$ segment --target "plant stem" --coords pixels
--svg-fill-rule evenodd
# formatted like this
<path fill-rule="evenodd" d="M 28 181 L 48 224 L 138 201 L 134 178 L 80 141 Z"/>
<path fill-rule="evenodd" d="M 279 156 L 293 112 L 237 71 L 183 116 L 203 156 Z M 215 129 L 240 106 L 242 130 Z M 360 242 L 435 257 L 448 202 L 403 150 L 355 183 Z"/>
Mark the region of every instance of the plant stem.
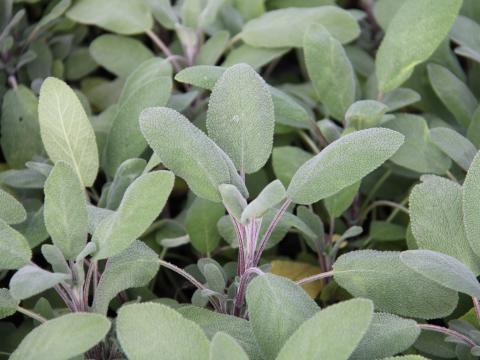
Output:
<path fill-rule="evenodd" d="M 296 282 L 299 286 L 300 285 L 316 281 L 322 279 L 330 277 L 334 276 L 333 275 L 333 271 L 330 271 L 322 273 L 313 275 L 302 279 Z"/>
<path fill-rule="evenodd" d="M 244 302 L 245 293 L 249 278 L 255 273 L 259 275 L 263 275 L 264 274 L 261 270 L 256 267 L 253 267 L 248 269 L 243 273 L 241 277 L 240 282 L 237 293 L 235 297 L 235 301 L 234 305 L 233 314 L 235 316 L 239 316 Z"/>
<path fill-rule="evenodd" d="M 358 221 L 358 223 L 361 223 L 366 217 L 370 211 L 379 206 L 388 206 L 400 210 L 398 211 L 402 211 L 408 215 L 409 213 L 408 209 L 404 206 L 395 202 L 386 200 L 380 200 L 374 202 L 369 206 L 366 208 L 364 212 L 360 214 Z"/>
<path fill-rule="evenodd" d="M 149 30 L 145 32 L 147 35 L 163 53 L 171 62 L 172 64 L 175 68 L 178 73 L 181 69 L 181 68 L 176 60 L 175 56 L 166 45 L 153 31 Z"/>
<path fill-rule="evenodd" d="M 48 322 L 47 321 L 47 319 L 40 315 L 30 310 L 24 308 L 20 306 L 17 306 L 17 311 L 25 315 L 42 323 Z"/>
<path fill-rule="evenodd" d="M 310 149 L 316 154 L 320 153 L 320 150 L 311 138 L 303 131 L 300 131 L 298 132 L 301 138 Z"/>
<path fill-rule="evenodd" d="M 472 297 L 474 307 L 477 319 L 480 323 L 480 304 L 478 298 L 474 297 Z"/>
<path fill-rule="evenodd" d="M 460 340 L 466 344 L 470 347 L 472 347 L 476 346 L 475 342 L 474 342 L 468 337 L 456 331 L 443 327 L 435 325 L 429 324 L 418 324 L 419 328 L 423 330 L 428 330 L 437 332 L 442 333 L 446 335 L 454 337 Z"/>

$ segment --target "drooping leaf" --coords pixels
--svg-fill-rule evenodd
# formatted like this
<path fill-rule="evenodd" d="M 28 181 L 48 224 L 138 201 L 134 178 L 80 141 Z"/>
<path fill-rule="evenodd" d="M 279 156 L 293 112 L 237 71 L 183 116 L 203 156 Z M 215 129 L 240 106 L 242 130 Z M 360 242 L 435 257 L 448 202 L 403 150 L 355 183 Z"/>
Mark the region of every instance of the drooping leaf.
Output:
<path fill-rule="evenodd" d="M 68 260 L 74 259 L 85 246 L 87 239 L 87 229 L 88 217 L 86 203 L 86 197 L 84 189 L 76 172 L 70 165 L 62 161 L 57 162 L 46 181 L 44 190 L 45 192 L 45 203 L 44 212 L 45 224 L 54 244 L 59 248 Z"/>
<path fill-rule="evenodd" d="M 389 25 L 376 57 L 376 72 L 380 91 L 385 93 L 398 87 L 410 77 L 416 65 L 421 63 L 429 58 L 447 35 L 454 22 L 461 5 L 462 0 L 407 0 L 395 14 Z"/>
<path fill-rule="evenodd" d="M 480 257 L 480 244 L 479 240 L 480 232 L 480 224 L 477 219 L 480 212 L 480 156 L 478 152 L 471 164 L 463 185 L 463 217 L 466 235 L 471 247 L 476 254 Z"/>
<path fill-rule="evenodd" d="M 348 253 L 339 257 L 333 266 L 335 281 L 353 295 L 357 297 L 365 297 L 370 299 L 374 302 L 376 310 L 390 312 L 397 315 L 424 319 L 439 318 L 449 315 L 456 307 L 458 299 L 457 293 L 438 284 L 424 277 L 419 276 L 412 270 L 401 262 L 399 252 L 383 252 L 372 250 L 363 250 Z"/>
<path fill-rule="evenodd" d="M 439 127 L 430 130 L 431 141 L 455 162 L 459 166 L 467 172 L 477 152 L 477 150 L 473 144 L 466 138 L 454 130 L 447 128 Z"/>
<path fill-rule="evenodd" d="M 135 241 L 126 250 L 119 254 L 110 258 L 109 259 L 100 279 L 95 294 L 93 308 L 96 312 L 106 315 L 110 301 L 119 293 L 124 290 L 147 285 L 150 280 L 155 276 L 159 268 L 158 255 L 146 245 L 139 241 Z"/>
<path fill-rule="evenodd" d="M 64 161 L 73 167 L 82 181 L 83 185 L 87 187 L 92 185 L 97 175 L 99 162 L 97 148 L 94 131 L 86 114 L 78 98 L 69 86 L 61 80 L 49 77 L 43 83 L 40 92 L 40 97 L 38 109 L 41 135 L 46 150 L 52 162 Z"/>
<path fill-rule="evenodd" d="M 17 311 L 17 307 L 19 303 L 19 301 L 13 298 L 10 293 L 8 289 L 4 288 L 0 288 L 0 319 L 2 319 L 8 317 L 12 315 Z"/>
<path fill-rule="evenodd" d="M 122 348 L 129 359 L 171 359 L 188 360 L 192 359 L 207 360 L 209 356 L 209 341 L 199 326 L 193 322 L 184 318 L 176 311 L 162 304 L 149 303 L 124 305 L 118 313 L 117 324 L 117 336 Z"/>
<path fill-rule="evenodd" d="M 249 358 L 245 352 L 239 344 L 235 340 L 235 339 L 226 333 L 220 332 L 216 333 L 211 342 L 210 349 L 210 353 L 209 360 L 222 360 L 226 359 L 237 360 L 248 360 Z"/>
<path fill-rule="evenodd" d="M 326 28 L 320 25 L 314 24 L 307 29 L 303 40 L 303 44 L 305 55 L 305 61 L 308 73 L 322 103 L 327 108 L 327 117 L 329 114 L 343 122 L 346 111 L 355 99 L 355 77 L 353 68 L 340 42 L 331 35 Z"/>
<path fill-rule="evenodd" d="M 67 12 L 67 17 L 79 23 L 98 26 L 110 31 L 125 35 L 130 35 L 142 33 L 150 30 L 153 26 L 153 19 L 148 7 L 143 1 L 133 0 L 117 0 L 114 5 L 108 0 L 82 0 L 75 3 Z"/>
<path fill-rule="evenodd" d="M 463 220 L 462 211 L 462 190 L 461 186 L 454 182 L 443 177 L 429 176 L 425 176 L 422 183 L 414 187 L 409 197 L 411 226 L 413 234 L 419 248 L 427 249 L 443 253 L 454 257 L 466 264 L 474 273 L 480 274 L 480 260 L 473 250 L 466 236 Z"/>
<path fill-rule="evenodd" d="M 0 219 L 0 269 L 17 269 L 25 265 L 30 261 L 32 254 L 28 243 L 22 234 L 10 227 L 5 221 Z"/>
<path fill-rule="evenodd" d="M 11 279 L 9 284 L 12 297 L 18 300 L 26 299 L 53 287 L 63 281 L 70 279 L 72 276 L 62 273 L 52 273 L 32 265 L 26 265 L 16 272 Z"/>
<path fill-rule="evenodd" d="M 453 290 L 464 293 L 476 298 L 480 298 L 480 285 L 475 275 L 469 268 L 455 258 L 444 254 L 428 250 L 411 250 L 400 253 L 400 258 L 402 262 L 422 276 L 434 281 L 441 285 Z"/>
<path fill-rule="evenodd" d="M 354 299 L 330 306 L 320 311 L 310 319 L 306 320 L 285 343 L 277 358 L 278 360 L 297 359 L 299 360 L 318 359 L 347 360 L 359 343 L 364 335 L 367 331 L 372 320 L 373 312 L 373 305 L 371 301 L 364 299 Z M 342 341 L 338 341 L 341 337 Z"/>
<path fill-rule="evenodd" d="M 13 360 L 60 360 L 69 359 L 81 355 L 90 349 L 102 340 L 109 331 L 111 325 L 109 320 L 105 317 L 97 314 L 79 313 L 69 314 L 50 320 L 34 329 L 25 337 L 10 358 Z"/>
<path fill-rule="evenodd" d="M 128 188 L 116 212 L 105 218 L 98 226 L 93 235 L 92 241 L 96 243 L 98 250 L 94 257 L 97 260 L 116 255 L 128 248 L 132 242 L 138 238 L 151 224 L 160 213 L 164 206 L 173 187 L 174 177 L 172 173 L 168 171 L 157 171 L 145 174 L 136 179 Z"/>
<path fill-rule="evenodd" d="M 144 152 L 147 147 L 147 143 L 142 135 L 138 121 L 139 116 L 143 109 L 153 106 L 165 106 L 170 96 L 172 84 L 171 79 L 171 66 L 168 61 L 157 58 L 153 58 L 146 61 L 139 65 L 132 74 L 128 77 L 119 99 L 117 113 L 113 121 L 112 127 L 108 136 L 105 152 L 105 162 L 104 167 L 109 175 L 113 177 L 117 169 L 123 161 L 131 158 L 138 157 Z"/>
<path fill-rule="evenodd" d="M 264 166 L 270 155 L 272 150 L 273 134 L 275 119 L 272 99 L 266 84 L 260 76 L 249 66 L 245 64 L 238 64 L 227 69 L 216 83 L 211 94 L 207 115 L 207 126 L 209 135 L 230 157 L 239 171 L 243 173 L 254 173 Z"/>
<path fill-rule="evenodd" d="M 303 322 L 313 316 L 319 309 L 315 302 L 301 289 L 301 287 L 290 280 L 271 274 L 266 274 L 255 278 L 250 283 L 247 289 L 246 298 L 248 305 L 250 321 L 259 346 L 266 359 L 274 359 L 287 339 L 292 335 Z"/>
<path fill-rule="evenodd" d="M 242 40 L 249 45 L 256 47 L 278 48 L 279 47 L 301 47 L 304 34 L 308 27 L 313 23 L 317 23 L 323 25 L 331 35 L 343 43 L 347 43 L 356 38 L 359 34 L 359 27 L 355 18 L 350 14 L 341 8 L 334 6 L 323 6 L 309 9 L 295 8 L 283 9 L 270 11 L 259 17 L 248 22 L 243 28 L 241 34 Z"/>
<path fill-rule="evenodd" d="M 309 160 L 297 170 L 287 190 L 288 196 L 295 202 L 301 204 L 310 204 L 330 196 L 355 183 L 381 165 L 393 155 L 403 143 L 403 136 L 398 132 L 377 128 L 373 128 L 352 133 L 343 137 L 329 145 L 313 158 Z"/>
<path fill-rule="evenodd" d="M 150 108 L 143 111 L 140 117 L 140 125 L 143 133 L 149 144 L 165 165 L 177 175 L 184 179 L 195 194 L 208 200 L 219 202 L 221 198 L 218 188 L 221 184 L 229 183 L 237 186 L 242 193 L 246 196 L 246 190 L 241 179 L 236 171 L 232 162 L 222 150 L 200 130 L 189 122 L 184 116 L 173 110 L 166 108 Z"/>
<path fill-rule="evenodd" d="M 260 193 L 251 203 L 246 206 L 241 215 L 241 222 L 245 224 L 247 220 L 260 217 L 283 200 L 286 198 L 286 191 L 280 180 L 275 180 L 267 185 Z"/>
<path fill-rule="evenodd" d="M 8 224 L 17 224 L 25 221 L 27 217 L 27 213 L 25 209 L 21 203 L 14 197 L 4 190 L 0 188 L 0 218 Z"/>

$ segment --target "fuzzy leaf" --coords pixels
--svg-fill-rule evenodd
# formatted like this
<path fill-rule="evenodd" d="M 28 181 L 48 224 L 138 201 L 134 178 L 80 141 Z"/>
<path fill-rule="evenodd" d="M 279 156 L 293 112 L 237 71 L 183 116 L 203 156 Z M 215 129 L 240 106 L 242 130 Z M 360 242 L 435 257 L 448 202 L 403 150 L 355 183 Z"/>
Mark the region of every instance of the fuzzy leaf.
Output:
<path fill-rule="evenodd" d="M 241 218 L 241 222 L 245 224 L 247 220 L 261 217 L 270 209 L 274 207 L 286 198 L 286 191 L 280 180 L 275 180 L 266 186 L 254 200 L 249 204 L 246 207 L 242 213 Z"/>
<path fill-rule="evenodd" d="M 321 24 L 326 28 L 328 32 L 342 43 L 347 43 L 356 38 L 359 34 L 360 30 L 356 19 L 346 11 L 336 6 L 324 6 L 307 9 L 297 8 L 282 9 L 270 11 L 261 16 L 250 21 L 243 27 L 241 34 L 242 40 L 249 45 L 256 47 L 276 48 L 281 47 L 301 47 L 304 34 L 309 26 L 313 23 Z"/>
<path fill-rule="evenodd" d="M 454 22 L 463 0 L 407 0 L 396 13 L 389 25 L 376 57 L 376 72 L 380 91 L 385 93 L 398 87 L 409 78 L 416 66 L 429 58 L 447 35 Z"/>
<path fill-rule="evenodd" d="M 324 199 L 324 204 L 330 216 L 337 218 L 341 216 L 352 204 L 355 198 L 358 193 L 361 181 L 359 181 L 343 189 L 337 193 L 331 196 Z"/>
<path fill-rule="evenodd" d="M 117 255 L 128 248 L 132 242 L 140 236 L 147 229 L 160 213 L 164 206 L 173 187 L 174 177 L 172 173 L 168 171 L 156 171 L 142 175 L 138 178 L 128 187 L 117 211 L 107 217 L 98 225 L 93 236 L 92 241 L 97 245 L 98 251 L 93 258 L 97 260 Z"/>
<path fill-rule="evenodd" d="M 226 183 L 236 185 L 244 196 L 248 194 L 232 162 L 222 150 L 200 130 L 192 124 L 182 114 L 167 108 L 150 108 L 143 111 L 140 117 L 140 124 L 143 134 L 154 151 L 161 158 L 163 163 L 177 175 L 185 179 L 192 191 L 198 196 L 211 201 L 220 202 L 221 198 L 218 187 Z"/>
<path fill-rule="evenodd" d="M 245 64 L 238 64 L 227 69 L 216 83 L 210 97 L 207 115 L 207 127 L 209 135 L 229 156 L 241 173 L 254 173 L 264 166 L 270 156 L 272 149 L 274 125 L 275 121 L 273 103 L 267 85 L 259 75 L 249 66 Z"/>
<path fill-rule="evenodd" d="M 62 360 L 80 356 L 102 340 L 108 332 L 111 325 L 109 320 L 105 317 L 97 314 L 78 313 L 64 315 L 46 322 L 31 331 L 22 341 L 10 358 L 13 360 Z"/>
<path fill-rule="evenodd" d="M 371 250 L 364 250 L 351 252 L 340 257 L 333 266 L 335 281 L 356 297 L 365 297 L 370 299 L 374 302 L 376 310 L 390 312 L 402 316 L 426 319 L 439 318 L 449 315 L 456 307 L 458 300 L 458 296 L 456 292 L 448 289 L 426 278 L 418 276 L 415 272 L 401 262 L 399 252 L 383 252 Z"/>
<path fill-rule="evenodd" d="M 303 41 L 307 70 L 316 91 L 322 103 L 327 108 L 327 113 L 339 120 L 343 121 L 346 111 L 355 99 L 355 77 L 353 68 L 340 42 L 333 37 L 322 25 L 314 24 L 307 29 Z"/>
<path fill-rule="evenodd" d="M 455 162 L 459 166 L 467 172 L 477 152 L 477 150 L 473 144 L 466 138 L 454 130 L 447 128 L 438 127 L 430 130 L 431 141 Z"/>
<path fill-rule="evenodd" d="M 469 268 L 455 258 L 444 254 L 428 250 L 410 250 L 401 253 L 400 258 L 402 262 L 422 276 L 434 281 L 441 285 L 453 290 L 467 294 L 473 297 L 480 298 L 480 285 L 476 277 Z"/>
<path fill-rule="evenodd" d="M 73 167 L 81 180 L 84 186 L 88 187 L 92 185 L 97 175 L 99 163 L 96 140 L 92 126 L 78 98 L 70 87 L 59 79 L 49 77 L 44 81 L 40 90 L 40 97 L 38 109 L 41 135 L 46 150 L 52 162 L 64 161 Z"/>
<path fill-rule="evenodd" d="M 226 333 L 222 332 L 217 332 L 219 333 L 215 334 L 211 342 L 210 349 L 210 353 L 209 360 L 222 360 L 226 359 L 233 360 L 248 360 L 249 358 L 241 346 L 237 343 L 235 339 Z"/>
<path fill-rule="evenodd" d="M 348 127 L 358 130 L 364 129 L 377 126 L 381 121 L 385 113 L 388 109 L 387 105 L 377 101 L 371 100 L 362 100 L 354 103 L 349 107 L 345 115 L 345 120 Z"/>
<path fill-rule="evenodd" d="M 8 224 L 17 224 L 22 222 L 27 219 L 27 213 L 25 209 L 21 203 L 14 197 L 4 190 L 0 188 L 0 218 Z"/>
<path fill-rule="evenodd" d="M 395 111 L 418 102 L 421 100 L 421 96 L 415 91 L 411 89 L 407 88 L 397 88 L 385 94 L 381 101 L 388 106 L 388 111 L 391 112 Z"/>
<path fill-rule="evenodd" d="M 118 313 L 117 324 L 117 336 L 122 348 L 129 359 L 153 359 L 166 360 L 170 359 L 187 360 L 194 359 L 207 360 L 209 356 L 209 342 L 200 327 L 193 322 L 184 318 L 176 311 L 164 305 L 152 303 L 124 305 Z"/>
<path fill-rule="evenodd" d="M 57 273 L 61 273 L 70 274 L 70 269 L 66 260 L 60 249 L 56 245 L 44 244 L 41 248 L 41 252 L 46 261 L 52 266 L 53 271 Z"/>
<path fill-rule="evenodd" d="M 0 269 L 4 270 L 13 269 L 17 269 L 25 265 L 30 261 L 32 254 L 28 243 L 22 234 L 12 228 L 4 221 L 0 219 Z"/>
<path fill-rule="evenodd" d="M 469 169 L 463 185 L 463 216 L 466 235 L 471 247 L 476 254 L 480 257 L 480 244 L 479 240 L 480 234 L 480 224 L 478 221 L 478 214 L 480 214 L 480 154 L 477 153 Z"/>
<path fill-rule="evenodd" d="M 225 67 L 229 67 L 241 63 L 245 63 L 249 65 L 255 69 L 259 69 L 263 66 L 269 63 L 285 54 L 289 49 L 287 48 L 275 48 L 255 47 L 245 44 L 243 44 L 235 48 L 229 52 L 225 60 L 221 65 Z"/>
<path fill-rule="evenodd" d="M 147 147 L 147 143 L 142 135 L 138 121 L 139 116 L 143 109 L 153 106 L 162 106 L 166 105 L 171 93 L 172 82 L 171 79 L 171 66 L 168 61 L 157 58 L 153 58 L 146 61 L 138 66 L 132 74 L 128 77 L 119 99 L 117 113 L 113 121 L 112 127 L 109 134 L 105 150 L 105 162 L 104 166 L 108 174 L 113 177 L 115 172 L 122 162 L 128 159 L 138 157 L 144 152 Z"/>
<path fill-rule="evenodd" d="M 398 132 L 377 128 L 358 131 L 347 135 L 332 143 L 315 156 L 300 167 L 295 174 L 287 190 L 289 197 L 295 202 L 301 204 L 310 204 L 330 196 L 355 183 L 380 166 L 394 154 L 403 143 L 403 136 Z"/>
<path fill-rule="evenodd" d="M 274 359 L 287 339 L 292 335 L 303 322 L 314 315 L 319 309 L 315 302 L 306 294 L 300 286 L 285 278 L 270 274 L 266 274 L 255 278 L 251 281 L 247 289 L 246 298 L 248 305 L 250 321 L 259 346 L 266 359 Z"/>
<path fill-rule="evenodd" d="M 404 319 L 394 315 L 386 313 L 375 313 L 369 328 L 356 349 L 349 359 L 354 360 L 363 360 L 378 359 L 397 354 L 406 350 L 414 343 L 420 334 L 420 330 L 417 324 L 414 320 Z"/>
<path fill-rule="evenodd" d="M 211 36 L 201 47 L 195 59 L 195 65 L 214 65 L 219 59 L 222 55 L 227 45 L 230 35 L 228 31 L 222 31 L 215 31 Z"/>
<path fill-rule="evenodd" d="M 124 290 L 144 286 L 155 276 L 159 268 L 158 255 L 146 245 L 139 241 L 135 241 L 126 250 L 119 254 L 110 258 L 109 259 L 100 279 L 95 294 L 93 306 L 95 312 L 106 315 L 110 301 L 119 293 Z"/>
<path fill-rule="evenodd" d="M 247 201 L 236 187 L 230 184 L 223 184 L 219 186 L 219 190 L 222 198 L 223 203 L 228 212 L 240 222 L 241 215 L 243 211 L 247 205 Z"/>
<path fill-rule="evenodd" d="M 3 319 L 12 315 L 17 311 L 17 307 L 19 303 L 19 301 L 13 298 L 10 293 L 8 289 L 4 288 L 0 288 L 0 319 Z"/>
<path fill-rule="evenodd" d="M 466 236 L 463 220 L 462 211 L 462 187 L 456 183 L 443 177 L 429 176 L 425 176 L 422 183 L 414 187 L 409 198 L 410 208 L 411 228 L 419 248 L 427 249 L 443 253 L 454 257 L 466 264 L 474 273 L 480 274 L 480 259 L 475 254 Z"/>
<path fill-rule="evenodd" d="M 119 34 L 130 35 L 142 33 L 150 30 L 153 26 L 153 19 L 148 7 L 143 1 L 131 0 L 117 0 L 113 5 L 110 0 L 82 0 L 75 3 L 67 12 L 67 17 L 78 23 L 90 25 L 95 25 L 105 29 Z"/>
<path fill-rule="evenodd" d="M 275 175 L 285 186 L 288 186 L 291 180 L 298 169 L 307 161 L 313 157 L 311 154 L 297 147 L 289 146 L 283 146 L 279 147 L 274 147 L 272 154 L 272 164 Z"/>
<path fill-rule="evenodd" d="M 87 239 L 87 231 L 88 217 L 85 192 L 79 178 L 72 167 L 63 161 L 57 162 L 46 181 L 44 190 L 45 194 L 45 199 L 44 214 L 45 224 L 54 244 L 59 248 L 68 260 L 74 259 L 85 246 Z"/>
<path fill-rule="evenodd" d="M 372 320 L 373 312 L 373 305 L 371 301 L 364 299 L 354 299 L 330 306 L 320 311 L 310 319 L 306 320 L 285 343 L 276 360 L 296 359 L 301 360 L 318 359 L 347 360 L 359 343 L 364 335 L 367 331 Z M 341 338 L 341 342 L 337 340 Z"/>

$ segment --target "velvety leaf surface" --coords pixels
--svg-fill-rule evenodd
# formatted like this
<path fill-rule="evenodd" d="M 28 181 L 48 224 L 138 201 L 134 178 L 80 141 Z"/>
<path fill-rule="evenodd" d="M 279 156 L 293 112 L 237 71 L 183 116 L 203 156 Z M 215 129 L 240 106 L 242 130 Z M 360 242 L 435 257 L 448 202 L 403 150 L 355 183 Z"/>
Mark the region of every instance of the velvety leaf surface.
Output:
<path fill-rule="evenodd" d="M 28 243 L 22 234 L 12 228 L 4 221 L 0 219 L 0 269 L 17 269 L 28 263 L 30 261 L 32 254 Z"/>
<path fill-rule="evenodd" d="M 2 319 L 12 315 L 17 311 L 17 307 L 19 303 L 19 301 L 14 299 L 11 295 L 8 289 L 4 288 L 0 288 L 0 319 Z"/>
<path fill-rule="evenodd" d="M 447 155 L 458 165 L 467 172 L 477 152 L 476 147 L 466 138 L 454 130 L 448 128 L 438 127 L 430 130 L 430 135 L 431 141 Z"/>
<path fill-rule="evenodd" d="M 27 213 L 25 209 L 21 203 L 13 196 L 4 190 L 0 188 L 0 219 L 1 219 L 8 224 L 17 224 L 25 221 L 27 217 Z"/>
<path fill-rule="evenodd" d="M 237 360 L 248 360 L 249 358 L 245 352 L 240 345 L 236 342 L 234 338 L 227 334 L 222 332 L 217 332 L 219 333 L 215 334 L 211 342 L 210 349 L 210 353 L 209 360 L 222 360 L 226 359 Z"/>
<path fill-rule="evenodd" d="M 480 224 L 478 220 L 478 214 L 480 214 L 480 155 L 477 153 L 470 167 L 464 182 L 463 189 L 463 213 L 466 236 L 472 248 L 475 253 L 480 257 L 480 243 L 479 239 L 480 233 Z"/>
<path fill-rule="evenodd" d="M 286 191 L 280 180 L 275 180 L 267 185 L 261 192 L 253 201 L 249 203 L 243 211 L 241 217 L 241 222 L 244 223 L 249 219 L 258 218 L 263 216 L 267 211 L 275 206 L 279 203 L 286 198 Z"/>

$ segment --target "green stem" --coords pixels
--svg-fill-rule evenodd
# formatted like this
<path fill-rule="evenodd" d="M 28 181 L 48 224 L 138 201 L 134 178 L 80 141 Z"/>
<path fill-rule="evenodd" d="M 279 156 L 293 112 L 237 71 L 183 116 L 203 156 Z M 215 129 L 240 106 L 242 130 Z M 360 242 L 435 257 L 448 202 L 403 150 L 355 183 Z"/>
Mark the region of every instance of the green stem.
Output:
<path fill-rule="evenodd" d="M 392 170 L 388 169 L 378 180 L 369 193 L 362 206 L 360 210 L 360 214 L 362 214 L 368 206 L 370 202 L 374 197 L 378 191 L 392 173 Z"/>
<path fill-rule="evenodd" d="M 47 321 L 47 319 L 40 315 L 30 310 L 24 308 L 20 306 L 17 306 L 17 311 L 25 315 L 42 323 L 48 322 Z"/>

